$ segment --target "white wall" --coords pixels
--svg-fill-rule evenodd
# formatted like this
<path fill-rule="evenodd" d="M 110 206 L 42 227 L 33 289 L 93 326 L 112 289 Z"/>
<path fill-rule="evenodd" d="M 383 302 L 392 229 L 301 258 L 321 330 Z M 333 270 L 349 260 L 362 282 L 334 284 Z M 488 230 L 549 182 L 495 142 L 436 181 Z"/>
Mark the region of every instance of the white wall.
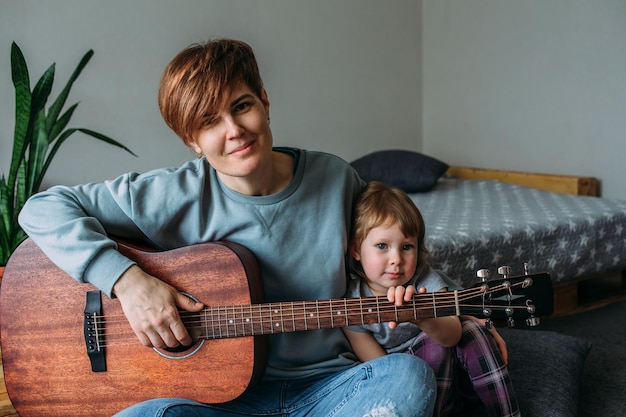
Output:
<path fill-rule="evenodd" d="M 0 172 L 8 174 L 13 128 L 14 99 L 10 73 L 10 44 L 14 39 L 22 49 L 30 67 L 32 85 L 52 62 L 58 62 L 54 93 L 58 92 L 84 53 L 92 47 L 95 55 L 75 85 L 68 103 L 81 101 L 71 126 L 91 128 L 118 139 L 139 154 L 139 159 L 77 133 L 64 145 L 50 169 L 46 184 L 73 184 L 106 179 L 130 170 L 142 172 L 156 167 L 177 165 L 194 156 L 167 128 L 161 120 L 156 103 L 156 93 L 161 73 L 167 63 L 177 52 L 191 43 L 214 37 L 235 37 L 249 42 L 255 50 L 269 96 L 275 144 L 296 146 L 331 152 L 350 160 L 373 150 L 389 147 L 415 149 L 421 148 L 420 33 L 420 0 L 395 0 L 391 2 L 374 0 L 132 0 L 29 0 L 15 1 L 1 0 L 0 6 Z"/>
<path fill-rule="evenodd" d="M 297 146 L 333 152 L 349 160 L 373 150 L 392 147 L 423 150 L 452 164 L 593 176 L 600 177 L 604 196 L 626 198 L 624 158 L 626 147 L 626 0 L 260 0 L 107 0 L 0 0 L 0 174 L 8 171 L 13 124 L 13 94 L 9 66 L 11 40 L 16 40 L 26 55 L 33 83 L 50 63 L 57 61 L 56 93 L 83 54 L 92 47 L 96 54 L 77 82 L 69 102 L 81 101 L 72 125 L 92 128 L 121 140 L 139 154 L 139 159 L 78 134 L 63 146 L 49 173 L 46 184 L 71 184 L 104 179 L 129 170 L 144 171 L 155 167 L 176 165 L 193 156 L 163 124 L 156 106 L 156 91 L 161 71 L 174 54 L 190 43 L 221 36 L 245 39 L 255 47 L 271 102 L 272 124 L 276 144 Z"/>
<path fill-rule="evenodd" d="M 422 5 L 423 67 L 423 150 L 452 164 L 493 168 L 595 176 L 602 180 L 602 194 L 607 197 L 626 199 L 626 55 L 626 0 L 424 0 Z"/>

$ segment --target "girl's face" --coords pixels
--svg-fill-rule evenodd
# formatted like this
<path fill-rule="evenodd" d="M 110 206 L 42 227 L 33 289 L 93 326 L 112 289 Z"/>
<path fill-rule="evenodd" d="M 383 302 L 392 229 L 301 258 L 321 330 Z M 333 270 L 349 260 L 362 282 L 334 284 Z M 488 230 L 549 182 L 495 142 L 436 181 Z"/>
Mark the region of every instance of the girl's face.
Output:
<path fill-rule="evenodd" d="M 416 271 L 418 256 L 417 237 L 406 237 L 395 222 L 394 224 L 385 224 L 371 229 L 359 248 L 352 248 L 352 255 L 356 261 L 360 261 L 366 277 L 366 281 L 374 295 L 386 295 L 388 287 L 404 285 L 412 278 Z"/>
<path fill-rule="evenodd" d="M 251 183 L 258 184 L 264 180 L 268 171 L 272 169 L 272 135 L 269 126 L 269 104 L 265 89 L 261 98 L 257 97 L 247 85 L 240 85 L 232 90 L 224 108 L 214 115 L 208 115 L 204 126 L 198 133 L 192 146 L 195 152 L 204 154 L 211 166 L 216 169 L 221 180 L 232 189 L 240 191 L 239 185 Z"/>

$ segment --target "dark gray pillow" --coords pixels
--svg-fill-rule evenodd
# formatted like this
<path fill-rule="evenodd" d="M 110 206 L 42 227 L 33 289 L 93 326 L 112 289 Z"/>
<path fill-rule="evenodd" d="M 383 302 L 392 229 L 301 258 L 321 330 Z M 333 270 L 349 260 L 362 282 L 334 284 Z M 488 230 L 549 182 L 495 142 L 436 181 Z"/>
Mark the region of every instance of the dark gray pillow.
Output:
<path fill-rule="evenodd" d="M 408 193 L 424 192 L 429 191 L 434 187 L 440 177 L 445 173 L 449 166 L 441 161 L 426 155 L 417 152 L 404 150 L 384 150 L 371 153 L 351 162 L 353 167 L 365 182 L 380 181 L 388 185 L 400 188 Z"/>
<path fill-rule="evenodd" d="M 584 339 L 549 331 L 499 328 L 498 330 L 506 342 L 509 354 L 509 371 L 520 406 L 522 417 L 569 417 L 578 415 L 578 408 L 579 388 L 583 369 L 586 358 L 592 346 L 590 342 Z"/>

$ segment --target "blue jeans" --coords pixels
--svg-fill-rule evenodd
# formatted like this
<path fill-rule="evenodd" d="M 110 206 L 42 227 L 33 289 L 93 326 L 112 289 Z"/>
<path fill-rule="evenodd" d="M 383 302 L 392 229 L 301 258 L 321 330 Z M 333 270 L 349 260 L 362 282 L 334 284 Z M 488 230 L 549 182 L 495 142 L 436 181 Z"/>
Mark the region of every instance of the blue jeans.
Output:
<path fill-rule="evenodd" d="M 183 399 L 171 398 L 154 399 L 137 404 L 118 413 L 115 417 L 226 417 L 259 416 L 303 417 L 432 417 L 436 396 L 436 386 L 434 372 L 425 362 L 414 356 L 403 354 L 391 354 L 353 367 L 347 370 L 327 376 L 303 380 L 262 382 L 235 400 L 224 404 L 209 405 Z"/>

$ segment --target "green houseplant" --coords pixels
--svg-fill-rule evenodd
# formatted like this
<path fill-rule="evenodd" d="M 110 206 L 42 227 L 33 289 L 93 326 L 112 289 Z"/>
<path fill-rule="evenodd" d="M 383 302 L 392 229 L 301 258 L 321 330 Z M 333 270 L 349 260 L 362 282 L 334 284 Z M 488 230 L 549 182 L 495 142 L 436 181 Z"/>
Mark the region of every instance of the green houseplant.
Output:
<path fill-rule="evenodd" d="M 15 121 L 13 147 L 8 178 L 3 173 L 0 179 L 0 266 L 6 265 L 11 254 L 27 236 L 17 222 L 17 217 L 26 200 L 38 191 L 49 166 L 60 147 L 74 132 L 79 132 L 123 149 L 136 156 L 130 149 L 107 136 L 85 128 L 67 128 L 78 103 L 72 104 L 65 112 L 63 109 L 73 84 L 93 55 L 93 50 L 89 50 L 83 57 L 56 99 L 46 108 L 47 101 L 51 92 L 55 74 L 55 67 L 54 63 L 44 72 L 31 91 L 28 68 L 22 52 L 14 41 L 11 48 L 11 69 L 12 79 L 15 90 Z"/>

